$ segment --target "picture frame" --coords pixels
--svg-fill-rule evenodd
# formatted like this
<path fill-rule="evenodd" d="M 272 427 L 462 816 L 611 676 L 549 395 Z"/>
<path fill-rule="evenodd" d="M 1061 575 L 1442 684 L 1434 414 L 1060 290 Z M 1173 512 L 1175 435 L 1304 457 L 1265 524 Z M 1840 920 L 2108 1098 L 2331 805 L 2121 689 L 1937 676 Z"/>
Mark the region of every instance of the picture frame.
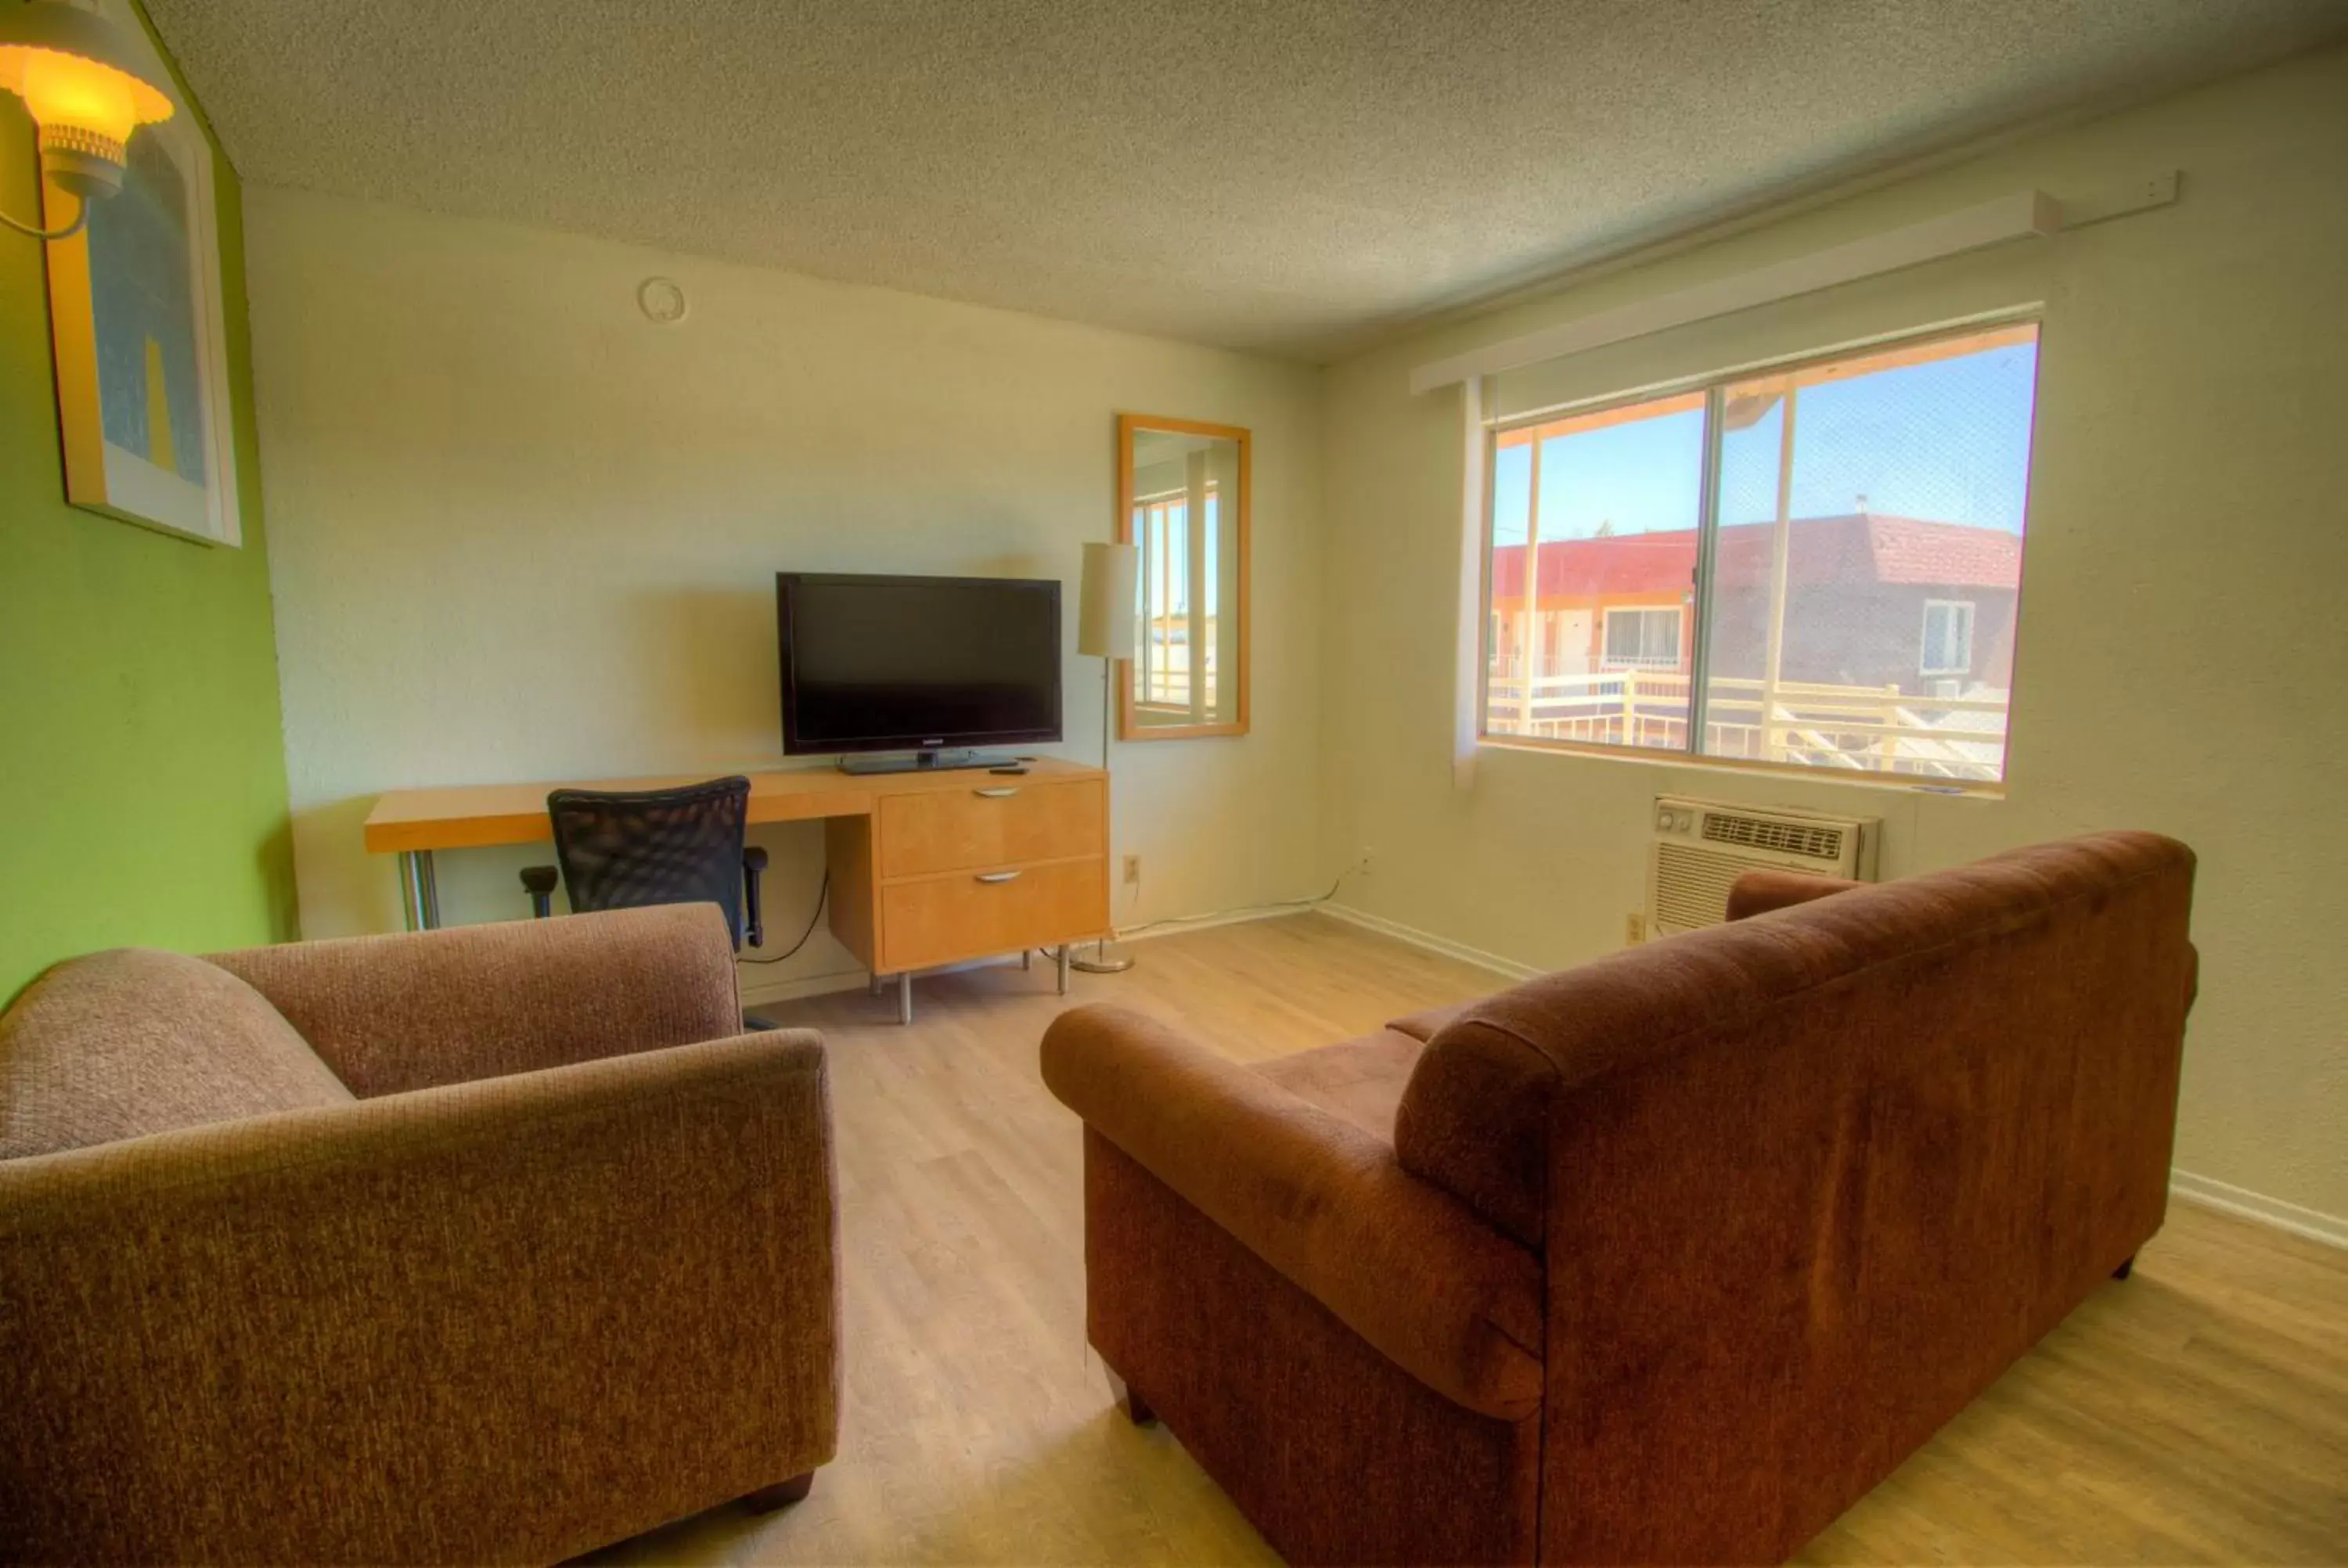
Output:
<path fill-rule="evenodd" d="M 132 134 L 122 190 L 92 202 L 88 221 L 79 232 L 46 245 L 56 382 L 68 505 L 174 535 L 232 548 L 242 543 L 213 153 L 210 138 L 129 0 L 98 0 L 95 8 L 117 27 L 148 79 L 164 84 L 176 113 Z M 44 208 L 52 227 L 71 220 L 78 200 L 46 185 Z"/>

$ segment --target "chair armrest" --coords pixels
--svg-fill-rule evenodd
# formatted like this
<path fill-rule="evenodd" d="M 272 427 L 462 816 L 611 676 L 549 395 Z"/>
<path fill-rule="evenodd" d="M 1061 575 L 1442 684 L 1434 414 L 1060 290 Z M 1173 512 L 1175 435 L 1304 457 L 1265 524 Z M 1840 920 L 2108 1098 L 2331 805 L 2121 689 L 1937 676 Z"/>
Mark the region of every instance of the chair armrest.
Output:
<path fill-rule="evenodd" d="M 831 1457 L 836 1435 L 839 1297 L 833 1164 L 823 1044 L 807 1031 L 772 1031 L 405 1095 L 208 1125 L 0 1163 L 0 1401 L 16 1440 L 0 1446 L 0 1558 L 44 1561 L 553 1561 L 804 1472 Z"/>
<path fill-rule="evenodd" d="M 260 989 L 355 1095 L 366 1098 L 732 1036 L 743 1029 L 730 931 L 716 905 L 656 907 L 400 934 L 298 943 L 211 955 L 211 961 Z"/>
<path fill-rule="evenodd" d="M 1733 921 L 1813 901 L 1838 893 L 1871 885 L 1864 882 L 1797 871 L 1759 869 L 1744 872 L 1732 886 L 1727 903 L 1727 918 Z"/>
<path fill-rule="evenodd" d="M 1400 1169 L 1389 1146 L 1151 1020 L 1123 1009 L 1094 1005 L 1061 1014 L 1042 1042 L 1042 1074 L 1054 1093 L 1097 1131 L 1428 1387 L 1466 1407 L 1501 1419 L 1519 1419 L 1538 1409 L 1542 1393 L 1541 1269 L 1534 1255 L 1488 1228 L 1452 1198 Z"/>

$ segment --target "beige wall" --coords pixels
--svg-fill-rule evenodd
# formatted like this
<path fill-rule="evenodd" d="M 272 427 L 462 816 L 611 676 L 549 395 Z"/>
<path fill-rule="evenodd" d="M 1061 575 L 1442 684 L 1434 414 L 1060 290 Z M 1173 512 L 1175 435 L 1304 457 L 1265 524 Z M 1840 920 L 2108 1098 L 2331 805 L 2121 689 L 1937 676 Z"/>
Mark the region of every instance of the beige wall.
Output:
<path fill-rule="evenodd" d="M 2205 989 L 2188 1052 L 2179 1166 L 2330 1215 L 2348 1214 L 2347 821 L 2323 791 L 2348 756 L 2348 52 L 2334 51 L 1994 153 L 1314 372 L 1226 354 L 558 236 L 262 190 L 249 198 L 256 374 L 303 913 L 312 936 L 396 924 L 393 868 L 357 847 L 368 797 L 397 784 L 770 765 L 778 760 L 770 575 L 779 568 L 1076 575 L 1079 541 L 1110 534 L 1111 412 L 1121 407 L 1246 425 L 1256 431 L 1255 734 L 1118 749 L 1117 845 L 1148 863 L 1128 921 L 1292 898 L 1374 848 L 1340 898 L 1369 915 L 1521 965 L 1562 965 L 1616 947 L 1643 897 L 1645 804 L 1661 789 L 1881 815 L 1890 876 L 2069 832 L 2123 824 L 2178 834 L 2200 851 Z M 1426 360 L 2034 185 L 2076 201 L 2168 169 L 2185 175 L 2176 206 L 1587 354 L 1562 374 L 1591 395 L 2022 302 L 2044 303 L 2045 333 L 2009 798 L 1967 800 L 1609 760 L 1487 751 L 1463 791 L 1449 766 L 1461 447 L 1457 393 L 1410 396 L 1406 372 Z M 519 915 L 518 850 L 443 856 L 444 903 L 458 920 Z M 786 935 L 814 896 L 819 835 L 778 830 L 773 925 Z M 1070 755 L 1096 755 L 1097 666 L 1069 655 Z M 695 313 L 673 330 L 643 321 L 633 291 L 655 272 L 685 282 Z M 853 962 L 820 936 L 785 977 L 850 977 Z"/>
<path fill-rule="evenodd" d="M 308 937 L 393 928 L 398 921 L 393 862 L 361 852 L 359 826 L 373 794 L 391 786 L 780 766 L 772 575 L 780 569 L 1051 576 L 1066 580 L 1067 755 L 1098 757 L 1100 665 L 1072 651 L 1081 541 L 1112 536 L 1114 412 L 1136 410 L 1248 425 L 1256 433 L 1255 573 L 1260 600 L 1251 736 L 1119 748 L 1115 764 L 1115 844 L 1145 860 L 1140 897 L 1116 889 L 1120 920 L 1216 910 L 1305 895 L 1317 871 L 1317 375 L 1292 365 L 1037 319 L 530 231 L 260 189 L 249 197 L 255 364 L 303 924 Z M 544 848 L 440 856 L 444 914 L 453 922 L 525 915 L 514 870 Z M 819 825 L 760 832 L 776 854 L 768 921 L 787 945 L 812 906 L 822 857 Z M 692 299 L 683 325 L 654 326 L 636 309 L 638 282 L 654 273 L 678 278 Z M 822 935 L 795 961 L 745 979 L 855 976 L 854 960 Z"/>
<path fill-rule="evenodd" d="M 1340 898 L 1365 912 L 1528 965 L 1562 965 L 1615 948 L 1643 897 L 1643 822 L 1651 795 L 1670 790 L 1883 815 L 1886 876 L 1960 862 L 2009 845 L 2119 825 L 2178 835 L 2202 856 L 2195 926 L 2206 968 L 2188 1054 L 2178 1161 L 2181 1169 L 2334 1215 L 2348 1215 L 2348 817 L 2330 793 L 2348 774 L 2348 52 L 2334 51 L 2031 142 L 1360 357 L 1330 371 L 1323 412 L 1331 548 L 1324 624 L 1324 852 L 1334 867 L 1374 847 L 1374 871 L 1349 880 Z M 1457 391 L 1410 396 L 1413 364 L 2034 185 L 2076 201 L 2168 169 L 2183 170 L 2183 200 L 2159 210 L 1597 352 L 1567 368 L 1579 392 L 1594 395 L 2002 306 L 2043 301 L 2045 323 L 2008 799 L 1971 800 L 1524 752 L 1482 752 L 1470 789 L 1455 790 L 1449 764 L 1462 443 Z"/>

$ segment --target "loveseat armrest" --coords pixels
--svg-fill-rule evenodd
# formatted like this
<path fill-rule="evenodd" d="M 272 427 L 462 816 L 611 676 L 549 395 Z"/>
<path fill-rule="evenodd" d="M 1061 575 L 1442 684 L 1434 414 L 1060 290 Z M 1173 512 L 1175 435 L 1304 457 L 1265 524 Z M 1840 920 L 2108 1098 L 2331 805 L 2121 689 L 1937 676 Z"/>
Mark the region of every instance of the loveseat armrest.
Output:
<path fill-rule="evenodd" d="M 410 1094 L 211 1124 L 0 1163 L 0 1392 L 12 1435 L 0 1452 L 0 1561 L 553 1561 L 802 1474 L 833 1456 L 837 1420 L 838 1293 L 834 1178 L 824 1048 L 813 1033 L 778 1030 Z"/>
<path fill-rule="evenodd" d="M 1871 885 L 1864 882 L 1798 871 L 1762 868 L 1744 872 L 1732 886 L 1726 905 L 1726 917 L 1733 921 L 1803 904 L 1846 891 Z"/>
<path fill-rule="evenodd" d="M 1539 1409 L 1543 1388 L 1541 1269 L 1532 1254 L 1492 1231 L 1447 1194 L 1400 1169 L 1390 1146 L 1152 1020 L 1116 1007 L 1090 1006 L 1063 1013 L 1044 1037 L 1041 1068 L 1048 1088 L 1093 1128 L 1415 1378 L 1462 1406 L 1493 1417 L 1518 1420 Z"/>
<path fill-rule="evenodd" d="M 598 912 L 564 917 L 289 944 L 211 955 L 209 960 L 252 985 L 281 1012 L 355 1095 L 365 1098 L 733 1036 L 743 1029 L 730 930 L 717 905 L 695 904 Z"/>

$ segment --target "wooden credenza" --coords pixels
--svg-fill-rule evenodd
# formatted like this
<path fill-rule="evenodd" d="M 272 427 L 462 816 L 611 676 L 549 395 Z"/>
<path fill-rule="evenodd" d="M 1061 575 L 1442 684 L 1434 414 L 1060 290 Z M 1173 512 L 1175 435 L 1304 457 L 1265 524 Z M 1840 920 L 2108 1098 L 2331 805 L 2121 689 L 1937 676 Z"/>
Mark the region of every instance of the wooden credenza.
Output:
<path fill-rule="evenodd" d="M 1009 953 L 1056 948 L 1065 991 L 1069 947 L 1107 934 L 1109 919 L 1107 774 L 1099 768 L 1041 758 L 1022 776 L 971 769 L 862 776 L 817 769 L 751 773 L 750 824 L 824 818 L 830 886 L 829 928 L 874 976 L 898 979 L 900 1017 L 910 1020 L 912 972 Z M 380 796 L 366 821 L 366 847 L 399 855 L 408 923 L 424 927 L 438 924 L 434 850 L 546 841 L 551 835 L 543 803 L 553 784 L 507 784 L 400 791 Z M 596 781 L 580 787 L 644 788 L 694 782 L 688 777 Z"/>

